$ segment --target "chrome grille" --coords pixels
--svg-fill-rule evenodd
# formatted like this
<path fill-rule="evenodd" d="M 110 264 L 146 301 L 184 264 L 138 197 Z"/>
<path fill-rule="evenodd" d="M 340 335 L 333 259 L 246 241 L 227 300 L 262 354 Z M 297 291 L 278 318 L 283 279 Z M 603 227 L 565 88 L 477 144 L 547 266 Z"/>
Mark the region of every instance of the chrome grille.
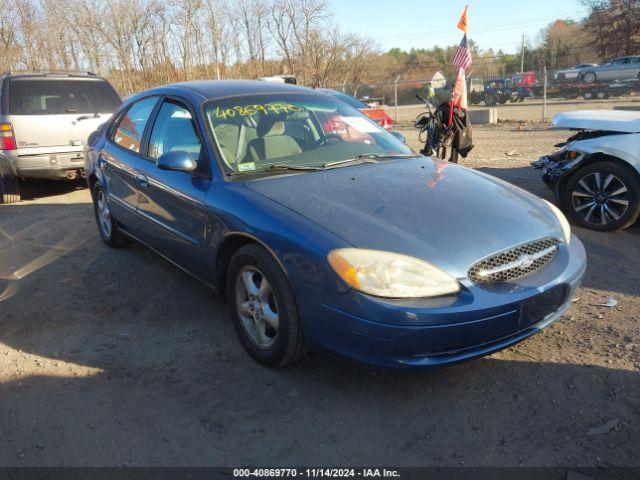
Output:
<path fill-rule="evenodd" d="M 475 264 L 468 270 L 468 276 L 474 283 L 483 284 L 499 283 L 517 279 L 541 269 L 554 258 L 558 250 L 559 240 L 551 238 L 547 238 L 522 245 L 497 254 Z"/>

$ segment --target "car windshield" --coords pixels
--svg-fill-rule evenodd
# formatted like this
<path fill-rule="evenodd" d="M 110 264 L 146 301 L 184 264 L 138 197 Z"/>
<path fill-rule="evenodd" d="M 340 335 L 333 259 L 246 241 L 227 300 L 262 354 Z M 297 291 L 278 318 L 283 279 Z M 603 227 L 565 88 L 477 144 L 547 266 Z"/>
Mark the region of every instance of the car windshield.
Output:
<path fill-rule="evenodd" d="M 296 169 L 303 170 L 330 168 L 349 165 L 349 160 L 369 159 L 373 161 L 386 157 L 413 155 L 411 150 L 395 137 L 352 107 L 326 94 L 284 93 L 231 97 L 207 103 L 205 107 L 206 116 L 220 151 L 227 173 L 234 174 Z"/>

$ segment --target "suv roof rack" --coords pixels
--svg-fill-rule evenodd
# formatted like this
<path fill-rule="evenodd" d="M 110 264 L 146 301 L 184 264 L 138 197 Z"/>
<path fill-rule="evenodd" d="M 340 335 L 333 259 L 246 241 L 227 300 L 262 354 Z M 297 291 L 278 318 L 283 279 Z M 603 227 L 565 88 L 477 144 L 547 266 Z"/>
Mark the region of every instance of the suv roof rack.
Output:
<path fill-rule="evenodd" d="M 91 71 L 71 70 L 8 70 L 1 74 L 0 76 L 26 75 L 55 76 L 86 76 L 97 77 L 97 74 Z"/>

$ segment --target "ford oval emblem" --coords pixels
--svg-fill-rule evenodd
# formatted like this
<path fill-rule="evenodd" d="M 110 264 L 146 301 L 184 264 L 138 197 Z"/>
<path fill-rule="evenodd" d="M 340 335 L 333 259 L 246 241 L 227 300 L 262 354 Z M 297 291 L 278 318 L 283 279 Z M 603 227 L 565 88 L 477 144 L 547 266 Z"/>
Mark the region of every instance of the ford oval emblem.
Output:
<path fill-rule="evenodd" d="M 526 269 L 530 267 L 534 264 L 534 258 L 530 255 L 523 255 L 518 258 L 518 267 L 521 269 Z"/>

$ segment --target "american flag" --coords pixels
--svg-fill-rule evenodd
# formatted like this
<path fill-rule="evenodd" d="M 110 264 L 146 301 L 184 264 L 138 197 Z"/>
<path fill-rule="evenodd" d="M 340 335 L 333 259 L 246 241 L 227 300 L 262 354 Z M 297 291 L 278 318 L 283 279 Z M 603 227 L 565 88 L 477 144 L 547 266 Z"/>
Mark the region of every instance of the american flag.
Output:
<path fill-rule="evenodd" d="M 466 70 L 471 66 L 472 62 L 471 53 L 468 47 L 467 35 L 465 34 L 462 39 L 453 61 L 453 65 Z"/>

